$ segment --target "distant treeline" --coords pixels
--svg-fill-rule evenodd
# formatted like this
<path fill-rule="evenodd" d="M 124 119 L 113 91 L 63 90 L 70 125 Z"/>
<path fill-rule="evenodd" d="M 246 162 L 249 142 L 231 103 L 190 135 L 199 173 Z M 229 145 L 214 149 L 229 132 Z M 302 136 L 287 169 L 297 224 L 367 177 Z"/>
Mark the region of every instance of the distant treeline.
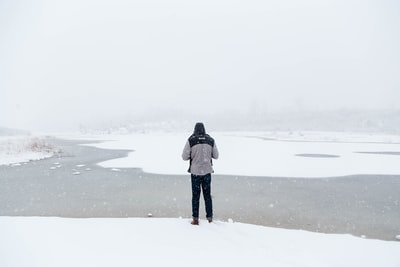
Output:
<path fill-rule="evenodd" d="M 371 132 L 400 133 L 400 110 L 347 110 L 315 111 L 303 111 L 299 110 L 280 112 L 237 112 L 230 109 L 225 112 L 220 112 L 213 114 L 178 113 L 173 111 L 148 114 L 136 117 L 134 116 L 120 120 L 118 119 L 110 121 L 98 123 L 95 125 L 80 125 L 81 132 L 123 133 L 152 131 L 156 130 L 169 131 L 190 131 L 196 121 L 204 121 L 209 131 L 338 131 Z"/>

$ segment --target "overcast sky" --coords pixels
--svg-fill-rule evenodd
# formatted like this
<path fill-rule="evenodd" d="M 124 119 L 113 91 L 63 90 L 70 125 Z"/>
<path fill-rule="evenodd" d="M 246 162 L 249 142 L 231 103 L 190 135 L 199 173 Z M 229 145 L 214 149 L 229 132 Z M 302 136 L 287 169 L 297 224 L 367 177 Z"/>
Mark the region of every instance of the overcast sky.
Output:
<path fill-rule="evenodd" d="M 395 0 L 357 1 L 352 0 L 340 1 L 308 0 L 251 1 L 216 0 L 208 1 L 164 1 L 144 0 L 140 1 L 56 0 L 0 1 L 0 126 L 30 129 L 45 129 L 66 128 L 92 120 L 108 120 L 122 116 L 169 111 L 211 113 L 226 110 L 250 111 L 256 109 L 271 111 L 281 110 L 355 108 L 400 108 L 400 2 Z"/>

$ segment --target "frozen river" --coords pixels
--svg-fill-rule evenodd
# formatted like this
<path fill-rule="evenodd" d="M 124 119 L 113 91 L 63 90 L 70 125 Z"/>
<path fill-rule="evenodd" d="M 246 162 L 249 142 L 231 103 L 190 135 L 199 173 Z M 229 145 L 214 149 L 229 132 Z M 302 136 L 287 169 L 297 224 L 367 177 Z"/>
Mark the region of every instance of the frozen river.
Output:
<path fill-rule="evenodd" d="M 55 139 L 51 139 L 52 143 L 63 150 L 59 155 L 46 159 L 16 166 L 0 166 L 0 216 L 52 216 L 75 217 L 146 217 L 150 213 L 155 217 L 191 217 L 191 194 L 189 175 L 166 175 L 146 173 L 137 168 L 102 168 L 97 163 L 128 155 L 129 150 L 113 150 L 78 145 L 89 142 Z M 220 175 L 215 174 L 213 178 L 212 192 L 216 219 L 225 220 L 231 219 L 242 222 L 283 228 L 300 229 L 328 233 L 349 233 L 354 235 L 387 240 L 393 240 L 400 232 L 400 175 L 354 175 L 338 177 L 314 179 Z M 203 205 L 200 215 L 204 217 Z M 319 155 L 307 155 L 313 157 Z"/>

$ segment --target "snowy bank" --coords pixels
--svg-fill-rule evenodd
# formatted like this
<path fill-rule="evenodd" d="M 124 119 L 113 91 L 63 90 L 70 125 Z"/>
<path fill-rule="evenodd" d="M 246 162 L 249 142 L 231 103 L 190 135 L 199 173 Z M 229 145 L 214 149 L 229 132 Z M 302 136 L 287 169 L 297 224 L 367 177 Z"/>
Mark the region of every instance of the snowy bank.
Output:
<path fill-rule="evenodd" d="M 40 137 L 24 136 L 0 136 L 0 165 L 17 165 L 20 163 L 27 162 L 31 160 L 37 160 L 47 158 L 53 156 L 54 152 L 55 152 L 53 147 L 47 143 L 45 139 Z"/>
<path fill-rule="evenodd" d="M 212 134 L 220 151 L 220 159 L 216 160 L 214 166 L 216 174 L 257 176 L 296 177 L 314 178 L 363 174 L 377 174 L 400 175 L 400 137 L 391 135 L 380 135 L 341 133 L 323 133 L 319 132 L 303 133 L 280 133 L 228 132 Z M 77 136 L 73 138 L 93 140 L 114 140 L 88 145 L 108 149 L 128 149 L 133 151 L 126 157 L 99 163 L 100 166 L 111 168 L 142 168 L 145 172 L 164 174 L 186 174 L 188 162 L 183 162 L 181 158 L 182 149 L 190 133 L 143 133 L 124 135 Z"/>
<path fill-rule="evenodd" d="M 393 267 L 400 267 L 400 243 L 394 242 L 362 239 L 348 235 L 332 235 L 264 227 L 238 223 L 217 222 L 210 224 L 204 221 L 198 226 L 191 226 L 188 219 L 127 218 L 123 219 L 78 219 L 31 217 L 0 217 L 0 265 L 11 267 L 61 267 L 144 266 L 239 266 L 267 266 L 282 267 L 301 266 L 316 267 L 353 266 L 374 267 L 378 266 Z"/>

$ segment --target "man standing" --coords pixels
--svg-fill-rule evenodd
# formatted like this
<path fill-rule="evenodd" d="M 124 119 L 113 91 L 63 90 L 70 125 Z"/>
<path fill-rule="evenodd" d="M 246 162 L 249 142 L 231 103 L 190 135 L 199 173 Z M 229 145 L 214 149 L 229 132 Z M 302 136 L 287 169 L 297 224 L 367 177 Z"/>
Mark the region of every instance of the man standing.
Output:
<path fill-rule="evenodd" d="M 183 160 L 190 160 L 190 165 L 188 171 L 191 175 L 192 193 L 192 215 L 193 219 L 191 224 L 195 225 L 199 225 L 199 203 L 201 191 L 202 188 L 205 203 L 206 215 L 207 219 L 211 224 L 213 215 L 211 192 L 211 173 L 213 173 L 212 162 L 212 158 L 217 159 L 219 155 L 214 139 L 206 133 L 204 123 L 198 122 L 195 126 L 193 134 L 189 138 L 185 145 L 182 155 Z"/>

